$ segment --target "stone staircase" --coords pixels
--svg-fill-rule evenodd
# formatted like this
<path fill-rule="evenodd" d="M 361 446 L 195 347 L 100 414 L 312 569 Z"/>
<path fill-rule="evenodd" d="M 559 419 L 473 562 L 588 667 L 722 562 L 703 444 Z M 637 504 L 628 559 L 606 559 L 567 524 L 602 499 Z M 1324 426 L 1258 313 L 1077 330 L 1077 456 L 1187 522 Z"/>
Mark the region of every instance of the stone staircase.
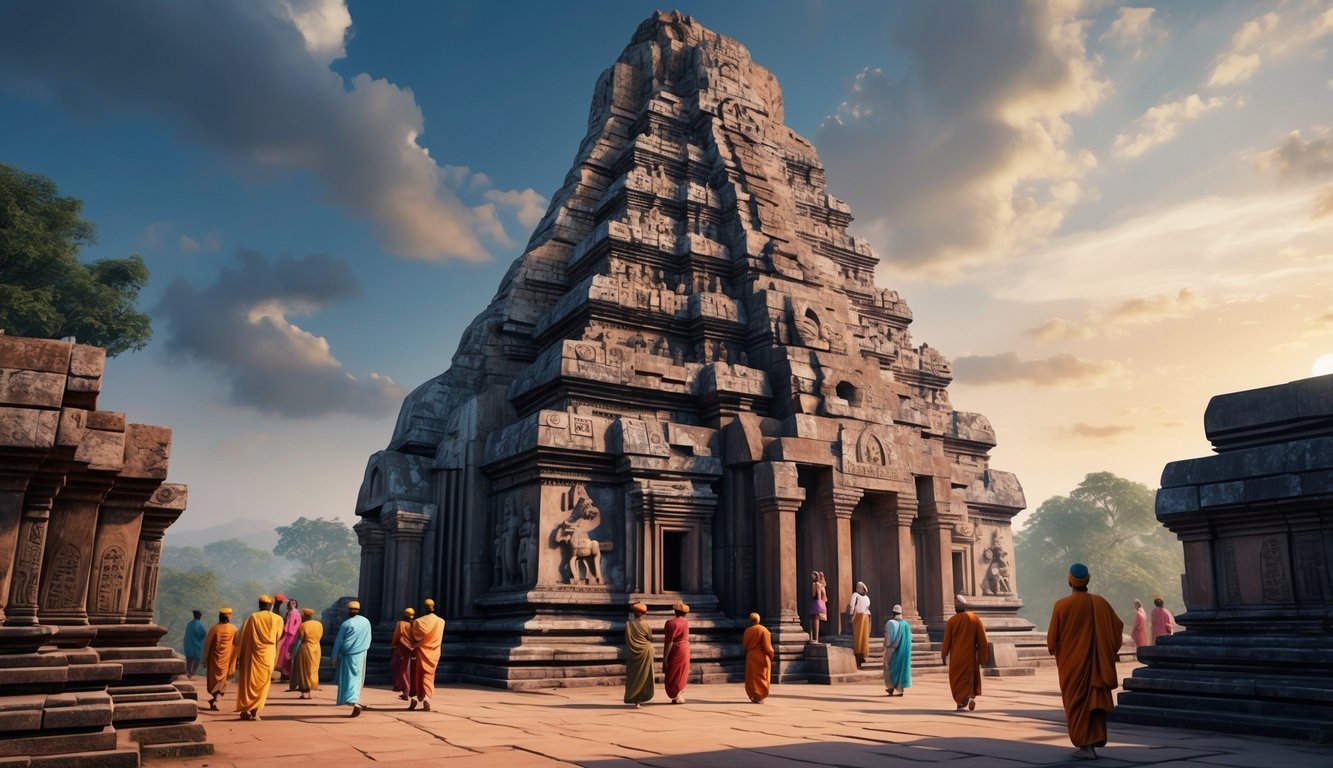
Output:
<path fill-rule="evenodd" d="M 1333 660 L 1327 636 L 1212 636 L 1188 631 L 1159 639 L 1159 644 L 1139 648 L 1139 658 L 1152 666 L 1139 667 L 1124 682 L 1112 719 L 1123 722 L 1228 731 L 1333 743 Z"/>

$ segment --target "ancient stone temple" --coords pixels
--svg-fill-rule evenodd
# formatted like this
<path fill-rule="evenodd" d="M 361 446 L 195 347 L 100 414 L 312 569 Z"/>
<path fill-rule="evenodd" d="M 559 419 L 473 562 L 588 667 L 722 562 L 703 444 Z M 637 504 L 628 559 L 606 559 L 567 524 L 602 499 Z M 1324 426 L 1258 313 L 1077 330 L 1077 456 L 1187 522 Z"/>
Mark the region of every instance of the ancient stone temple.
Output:
<path fill-rule="evenodd" d="M 753 62 L 743 46 L 675 12 L 650 17 L 594 87 L 586 138 L 524 254 L 509 268 L 494 299 L 466 330 L 449 369 L 408 396 L 387 449 L 371 456 L 356 506 L 362 554 L 360 599 L 384 631 L 402 608 L 434 596 L 448 621 L 443 676 L 512 687 L 618 680 L 626 603 L 643 600 L 659 622 L 678 599 L 691 605 L 695 679 L 717 679 L 739 672 L 739 640 L 748 612 L 758 610 L 775 635 L 779 679 L 804 677 L 811 571 L 827 574 L 830 620 L 821 634 L 837 638 L 849 631 L 842 613 L 857 580 L 867 583 L 879 626 L 899 601 L 913 624 L 939 634 L 960 599 L 972 605 L 996 633 L 1036 634 L 1017 614 L 1010 520 L 1026 504 L 1017 479 L 987 466 L 995 435 L 984 416 L 954 410 L 949 402 L 950 364 L 939 352 L 910 338 L 911 311 L 897 292 L 875 286 L 876 255 L 865 241 L 849 235 L 850 207 L 826 192 L 823 168 L 811 143 L 784 126 L 782 94 L 773 75 Z"/>
<path fill-rule="evenodd" d="M 1281 385 L 1213 397 L 1204 415 L 1205 431 L 1217 454 L 1166 465 L 1156 503 L 1157 518 L 1183 542 L 1186 570 L 1183 583 L 1187 612 L 1176 619 L 1186 630 L 1138 651 L 1143 663 L 1126 682 L 1115 715 L 1129 721 L 1333 741 L 1333 374 Z"/>
<path fill-rule="evenodd" d="M 170 649 L 156 646 L 165 630 L 153 623 L 163 533 L 186 509 L 186 487 L 165 482 L 172 437 L 169 428 L 127 423 L 124 414 L 97 410 L 105 354 L 97 347 L 0 335 L 0 621 L 0 763 L 37 766 L 138 766 L 140 756 L 211 754 L 190 686 L 188 699 L 171 681 L 185 669 Z"/>

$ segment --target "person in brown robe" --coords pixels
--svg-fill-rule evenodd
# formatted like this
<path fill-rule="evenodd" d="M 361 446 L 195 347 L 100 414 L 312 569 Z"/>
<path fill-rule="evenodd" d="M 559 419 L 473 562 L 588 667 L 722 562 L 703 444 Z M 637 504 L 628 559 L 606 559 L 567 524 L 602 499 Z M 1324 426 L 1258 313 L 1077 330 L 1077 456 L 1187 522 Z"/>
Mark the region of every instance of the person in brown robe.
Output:
<path fill-rule="evenodd" d="M 976 698 L 981 692 L 981 665 L 989 661 L 988 639 L 982 622 L 969 610 L 965 609 L 953 616 L 946 624 L 941 650 L 942 658 L 948 662 L 950 687 L 957 710 L 975 710 Z"/>
<path fill-rule="evenodd" d="M 1072 594 L 1055 602 L 1047 635 L 1048 651 L 1056 657 L 1059 682 L 1070 740 L 1077 749 L 1072 756 L 1077 759 L 1096 759 L 1095 748 L 1105 746 L 1107 739 L 1107 715 L 1114 707 L 1113 691 L 1119 683 L 1116 665 L 1122 640 L 1123 624 L 1110 604 L 1102 597 L 1088 592 L 1089 572 L 1085 565 L 1075 562 L 1067 575 Z"/>
<path fill-rule="evenodd" d="M 647 607 L 641 603 L 636 603 L 631 606 L 631 614 L 625 624 L 626 654 L 626 673 L 624 702 L 638 708 L 644 703 L 652 699 L 654 694 L 654 681 L 652 631 L 642 619 L 643 615 L 647 613 Z"/>
<path fill-rule="evenodd" d="M 236 627 L 230 623 L 233 612 L 231 608 L 223 608 L 219 611 L 217 623 L 207 632 L 204 642 L 202 658 L 205 664 L 207 689 L 211 696 L 208 703 L 211 710 L 218 711 L 217 700 L 225 694 L 228 680 L 236 671 Z"/>
<path fill-rule="evenodd" d="M 410 633 L 410 646 L 414 653 L 410 695 L 409 709 L 415 709 L 420 703 L 424 711 L 430 711 L 434 692 L 435 675 L 441 652 L 445 621 L 435 614 L 435 600 L 425 599 L 423 614 L 413 621 Z"/>
<path fill-rule="evenodd" d="M 759 704 L 768 697 L 770 690 L 770 673 L 774 650 L 771 643 L 771 632 L 760 623 L 760 614 L 752 613 L 748 616 L 753 624 L 743 633 L 742 644 L 745 651 L 745 688 L 747 695 L 753 703 Z"/>
<path fill-rule="evenodd" d="M 390 654 L 391 663 L 390 665 L 393 690 L 399 693 L 399 698 L 405 701 L 410 698 L 412 661 L 415 654 L 411 647 L 411 629 L 415 614 L 415 610 L 409 607 L 404 609 L 401 618 L 396 624 L 391 637 Z"/>

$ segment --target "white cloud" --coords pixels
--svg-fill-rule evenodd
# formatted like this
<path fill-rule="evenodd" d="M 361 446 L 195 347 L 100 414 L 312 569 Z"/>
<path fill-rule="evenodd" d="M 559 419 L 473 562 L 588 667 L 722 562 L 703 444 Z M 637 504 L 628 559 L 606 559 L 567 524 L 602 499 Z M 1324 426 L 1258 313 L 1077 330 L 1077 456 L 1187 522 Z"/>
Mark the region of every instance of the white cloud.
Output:
<path fill-rule="evenodd" d="M 1083 197 L 1081 179 L 1097 162 L 1093 155 L 1072 145 L 1072 130 L 1065 117 L 1090 110 L 1111 87 L 1097 72 L 1097 62 L 1086 50 L 1086 22 L 1071 4 L 1024 3 L 1021 9 L 998 3 L 933 2 L 906 5 L 890 28 L 895 46 L 909 59 L 908 73 L 899 79 L 872 67 L 857 75 L 836 113 L 823 122 L 815 138 L 834 182 L 829 191 L 849 199 L 866 234 L 895 268 L 930 277 L 956 278 L 964 266 L 1001 259 L 1016 249 L 1046 237 L 1059 226 L 1068 208 Z"/>
<path fill-rule="evenodd" d="M 439 261 L 451 259 L 484 260 L 489 257 L 471 226 L 472 214 L 442 182 L 448 174 L 418 141 L 425 123 L 412 91 L 363 73 L 346 79 L 328 65 L 341 56 L 351 18 L 343 0 L 284 0 L 265 6 L 243 0 L 185 3 L 168 0 L 129 0 L 113 4 L 53 0 L 24 6 L 11 22 L 0 26 L 0 74 L 30 92 L 49 93 L 89 114 L 88 104 L 149 114 L 164 120 L 185 138 L 211 147 L 237 160 L 240 169 L 311 173 L 327 197 L 350 214 L 372 222 L 386 250 L 408 258 Z"/>
<path fill-rule="evenodd" d="M 1285 5 L 1280 13 L 1271 11 L 1245 22 L 1233 35 L 1230 47 L 1216 58 L 1205 86 L 1210 87 L 1228 86 L 1246 82 L 1269 60 L 1287 55 L 1311 46 L 1333 31 L 1333 9 L 1318 1 Z"/>
<path fill-rule="evenodd" d="M 353 297 L 358 287 L 345 262 L 320 254 L 297 259 L 282 257 L 271 259 L 254 251 L 239 251 L 236 264 L 222 267 L 213 283 L 200 289 L 182 278 L 170 283 L 155 313 L 166 327 L 165 349 L 170 356 L 194 360 L 221 371 L 230 388 L 231 402 L 269 414 L 292 417 L 315 417 L 334 413 L 383 414 L 398 406 L 406 391 L 388 378 L 372 372 L 360 380 L 350 375 L 332 352 L 328 340 L 295 324 L 291 317 L 313 315 L 331 304 Z"/>
<path fill-rule="evenodd" d="M 992 355 L 961 356 L 952 361 L 957 383 L 978 386 L 1009 384 L 1028 384 L 1038 386 L 1062 386 L 1066 385 L 1099 386 L 1123 372 L 1122 366 L 1114 361 L 1089 361 L 1070 354 L 1060 354 L 1045 358 L 1023 359 L 1014 351 Z"/>
<path fill-rule="evenodd" d="M 179 239 L 178 244 L 180 251 L 187 253 L 195 253 L 200 251 L 201 247 L 198 241 L 188 235 L 182 234 Z"/>
<path fill-rule="evenodd" d="M 1300 131 L 1292 131 L 1277 148 L 1260 154 L 1257 158 L 1257 163 L 1261 169 L 1275 171 L 1285 179 L 1318 179 L 1333 175 L 1333 138 L 1325 132 L 1317 138 L 1313 138 L 1308 141 L 1304 140 Z"/>
<path fill-rule="evenodd" d="M 1164 27 L 1155 22 L 1156 9 L 1151 8 L 1126 6 L 1120 8 L 1117 17 L 1099 38 L 1100 41 L 1111 41 L 1125 48 L 1134 47 L 1134 58 L 1140 58 L 1145 52 L 1145 44 L 1150 41 L 1157 42 L 1165 41 L 1168 35 Z"/>
<path fill-rule="evenodd" d="M 1095 331 L 1083 323 L 1072 321 L 1057 317 L 1051 317 L 1024 333 L 1035 341 L 1043 343 L 1086 339 L 1091 338 L 1095 335 Z"/>
<path fill-rule="evenodd" d="M 1220 97 L 1201 98 L 1198 94 L 1192 94 L 1182 99 L 1163 103 L 1148 109 L 1134 123 L 1132 127 L 1116 136 L 1112 148 L 1113 154 L 1121 158 L 1134 158 L 1140 156 L 1153 147 L 1168 142 L 1174 138 L 1185 123 L 1196 120 L 1208 112 L 1228 104 L 1230 100 Z"/>
<path fill-rule="evenodd" d="M 510 190 L 506 191 L 494 190 L 487 191 L 484 196 L 487 201 L 513 208 L 518 220 L 523 227 L 530 229 L 536 226 L 544 215 L 547 203 L 546 198 L 531 188 L 520 190 Z"/>
<path fill-rule="evenodd" d="M 499 244 L 506 247 L 512 246 L 513 242 L 508 236 L 497 212 L 496 206 L 490 202 L 482 205 L 475 206 L 471 209 L 474 217 L 475 228 Z"/>
<path fill-rule="evenodd" d="M 1247 296 L 1282 285 L 1298 285 L 1315 275 L 1328 275 L 1333 257 L 1333 219 L 1312 220 L 1309 215 L 1309 191 L 1303 187 L 1277 191 L 1263 190 L 1248 195 L 1207 197 L 1162 207 L 1128 217 L 1102 229 L 1085 231 L 1062 237 L 1024 255 L 1021 271 L 997 277 L 997 297 L 1026 302 L 1077 300 L 1088 302 L 1127 301 L 1152 294 L 1177 294 L 1183 284 L 1192 292 L 1219 300 L 1236 296 Z M 1309 257 L 1281 262 L 1274 257 L 1286 248 L 1289 253 L 1303 250 Z"/>

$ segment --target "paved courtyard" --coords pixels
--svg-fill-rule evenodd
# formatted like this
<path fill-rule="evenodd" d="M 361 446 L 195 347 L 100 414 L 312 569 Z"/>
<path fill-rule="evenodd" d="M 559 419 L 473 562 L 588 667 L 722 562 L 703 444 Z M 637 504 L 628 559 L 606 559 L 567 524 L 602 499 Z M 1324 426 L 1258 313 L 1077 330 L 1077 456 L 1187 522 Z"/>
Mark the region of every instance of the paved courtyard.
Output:
<path fill-rule="evenodd" d="M 317 692 L 314 701 L 302 701 L 276 685 L 260 723 L 242 722 L 230 711 L 200 713 L 218 752 L 203 759 L 151 761 L 153 766 L 267 766 L 282 758 L 298 758 L 302 764 L 341 768 L 387 763 L 399 766 L 554 768 L 561 766 L 608 768 L 722 766 L 726 768 L 872 767 L 917 764 L 1009 768 L 1088 763 L 1071 759 L 1053 668 L 1031 677 L 988 678 L 976 712 L 955 713 L 943 675 L 920 676 L 905 698 L 889 698 L 874 684 L 827 686 L 796 684 L 773 686 L 773 695 L 762 705 L 749 704 L 740 685 L 690 685 L 684 705 L 671 705 L 658 686 L 658 698 L 638 711 L 624 706 L 619 688 L 594 687 L 520 693 L 461 686 L 439 688 L 434 712 L 410 711 L 389 690 L 369 689 L 364 701 L 375 708 L 349 720 L 346 707 L 334 707 L 332 686 Z M 1333 765 L 1333 748 L 1305 743 L 1112 723 L 1110 744 L 1100 752 L 1099 766 L 1239 766 L 1296 768 Z"/>

